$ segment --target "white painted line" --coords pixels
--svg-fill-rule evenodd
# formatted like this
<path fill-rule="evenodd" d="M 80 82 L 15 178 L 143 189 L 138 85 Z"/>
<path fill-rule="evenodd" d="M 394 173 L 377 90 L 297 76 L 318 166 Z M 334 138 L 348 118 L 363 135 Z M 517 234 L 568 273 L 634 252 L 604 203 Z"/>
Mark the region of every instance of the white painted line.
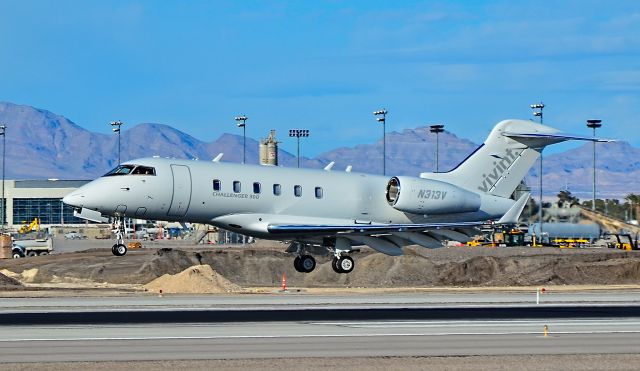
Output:
<path fill-rule="evenodd" d="M 138 337 L 134 336 L 130 337 L 104 337 L 50 338 L 28 338 L 0 339 L 0 343 L 17 342 L 25 342 L 48 341 L 54 342 L 69 341 L 123 341 L 178 340 L 222 340 L 245 339 L 276 339 L 299 338 L 346 338 L 351 337 L 355 338 L 362 337 L 418 337 L 441 336 L 468 336 L 475 335 L 484 336 L 507 335 L 541 335 L 541 331 L 525 331 L 521 332 L 465 332 L 423 333 L 355 334 L 321 334 L 299 335 L 241 335 L 219 336 L 176 336 Z M 640 330 L 621 330 L 619 331 L 554 331 L 549 334 L 553 335 L 574 335 L 597 334 L 633 334 L 640 333 Z"/>

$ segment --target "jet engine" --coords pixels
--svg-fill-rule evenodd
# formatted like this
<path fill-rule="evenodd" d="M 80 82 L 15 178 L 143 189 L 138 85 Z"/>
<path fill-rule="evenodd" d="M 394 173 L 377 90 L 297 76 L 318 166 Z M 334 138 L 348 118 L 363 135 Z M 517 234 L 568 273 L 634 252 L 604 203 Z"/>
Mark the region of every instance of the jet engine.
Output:
<path fill-rule="evenodd" d="M 402 176 L 398 176 L 390 179 L 386 188 L 386 199 L 389 204 L 396 209 L 405 212 L 424 215 L 435 214 L 473 212 L 479 210 L 481 202 L 480 195 L 445 182 L 434 180 Z"/>

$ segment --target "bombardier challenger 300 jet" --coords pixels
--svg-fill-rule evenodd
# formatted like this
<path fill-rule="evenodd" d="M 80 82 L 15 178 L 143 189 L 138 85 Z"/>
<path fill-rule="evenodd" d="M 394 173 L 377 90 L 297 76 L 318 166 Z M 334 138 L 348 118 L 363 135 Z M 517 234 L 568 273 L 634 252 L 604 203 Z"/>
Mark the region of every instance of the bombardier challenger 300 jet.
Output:
<path fill-rule="evenodd" d="M 309 252 L 323 249 L 333 254 L 333 269 L 340 274 L 353 271 L 354 261 L 349 255 L 358 245 L 366 245 L 387 255 L 401 255 L 403 246 L 416 244 L 428 248 L 440 247 L 443 240 L 468 241 L 473 228 L 488 221 L 515 224 L 530 195 L 526 193 L 516 200 L 510 198 L 545 146 L 571 139 L 601 141 L 606 140 L 564 134 L 550 127 L 523 120 L 505 120 L 496 125 L 484 143 L 453 170 L 441 173 L 422 173 L 419 177 L 401 176 L 383 176 L 344 171 L 321 170 L 224 163 L 219 162 L 219 156 L 213 162 L 157 158 L 144 158 L 123 163 L 103 176 L 81 187 L 63 198 L 64 203 L 74 206 L 77 216 L 95 220 L 109 216 L 171 221 L 204 223 L 257 238 L 291 241 L 287 251 L 295 254 L 294 265 L 298 272 L 312 272 L 317 264 Z M 112 250 L 114 255 L 121 256 L 126 254 L 122 230 Z"/>

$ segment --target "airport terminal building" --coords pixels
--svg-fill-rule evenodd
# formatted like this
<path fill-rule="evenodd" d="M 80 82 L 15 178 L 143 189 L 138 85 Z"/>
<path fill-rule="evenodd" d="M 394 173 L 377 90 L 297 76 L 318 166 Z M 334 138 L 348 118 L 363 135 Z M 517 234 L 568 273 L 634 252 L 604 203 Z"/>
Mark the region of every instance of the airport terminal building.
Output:
<path fill-rule="evenodd" d="M 79 225 L 86 225 L 87 221 L 73 216 L 73 208 L 62 203 L 62 198 L 79 187 L 89 182 L 88 180 L 4 180 L 4 197 L 0 212 L 7 227 L 16 228 L 29 223 L 35 218 L 39 218 L 40 222 L 43 226 Z"/>

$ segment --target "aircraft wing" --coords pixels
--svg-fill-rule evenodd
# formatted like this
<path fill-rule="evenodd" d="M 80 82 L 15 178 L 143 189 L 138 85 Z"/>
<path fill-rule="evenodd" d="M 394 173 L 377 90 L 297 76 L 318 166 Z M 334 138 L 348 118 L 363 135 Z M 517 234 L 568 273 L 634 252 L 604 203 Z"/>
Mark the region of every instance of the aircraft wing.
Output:
<path fill-rule="evenodd" d="M 330 224 L 270 224 L 266 227 L 271 234 L 308 234 L 321 235 L 339 233 L 368 234 L 378 234 L 396 232 L 422 231 L 431 230 L 465 228 L 474 227 L 486 224 L 486 222 L 457 222 L 453 223 L 433 223 L 411 224 L 338 224 L 334 225 Z"/>

